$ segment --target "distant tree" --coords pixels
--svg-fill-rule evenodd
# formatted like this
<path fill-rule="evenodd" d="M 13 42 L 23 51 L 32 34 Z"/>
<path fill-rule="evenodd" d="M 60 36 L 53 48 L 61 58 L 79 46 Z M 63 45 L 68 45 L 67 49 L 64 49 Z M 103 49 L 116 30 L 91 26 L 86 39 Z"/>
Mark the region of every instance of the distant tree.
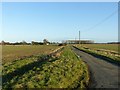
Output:
<path fill-rule="evenodd" d="M 50 42 L 50 44 L 56 44 L 56 42 Z"/>
<path fill-rule="evenodd" d="M 5 45 L 5 41 L 1 41 L 1 45 Z"/>
<path fill-rule="evenodd" d="M 40 43 L 33 41 L 30 43 L 33 45 L 38 45 Z"/>
<path fill-rule="evenodd" d="M 36 43 L 33 41 L 31 41 L 31 44 L 34 45 Z"/>
<path fill-rule="evenodd" d="M 46 39 L 44 39 L 43 42 L 45 45 L 50 44 L 50 42 Z"/>
<path fill-rule="evenodd" d="M 21 45 L 21 43 L 17 42 L 16 42 L 11 45 Z"/>
<path fill-rule="evenodd" d="M 27 42 L 23 40 L 21 43 L 23 45 L 27 45 Z"/>
<path fill-rule="evenodd" d="M 11 43 L 9 42 L 1 41 L 0 45 L 1 44 L 2 45 L 11 45 Z"/>
<path fill-rule="evenodd" d="M 34 45 L 43 45 L 43 43 L 42 42 L 38 42 L 32 41 L 31 44 Z"/>
<path fill-rule="evenodd" d="M 24 41 L 20 42 L 11 43 L 11 45 L 31 45 L 31 43 L 28 43 Z"/>
<path fill-rule="evenodd" d="M 38 43 L 41 45 L 43 45 L 43 43 L 41 42 Z"/>

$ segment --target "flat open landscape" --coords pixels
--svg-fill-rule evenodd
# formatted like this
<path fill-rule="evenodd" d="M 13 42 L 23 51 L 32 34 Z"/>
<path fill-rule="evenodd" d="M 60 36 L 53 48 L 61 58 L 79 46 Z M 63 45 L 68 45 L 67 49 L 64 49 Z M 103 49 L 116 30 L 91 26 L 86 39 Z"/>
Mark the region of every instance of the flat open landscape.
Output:
<path fill-rule="evenodd" d="M 44 45 L 36 45 L 38 46 L 34 45 L 4 45 L 6 46 L 2 46 L 2 63 L 10 62 L 15 60 L 19 59 L 33 55 L 46 54 L 48 54 L 58 48 L 60 46 L 54 45 L 48 45 L 50 46 Z"/>
<path fill-rule="evenodd" d="M 118 63 L 119 65 L 120 61 L 120 56 L 119 52 L 118 47 L 119 44 L 82 44 L 80 45 L 74 45 L 76 46 L 80 49 L 83 50 L 83 51 L 93 55 L 97 55 L 108 59 L 108 61 Z"/>
<path fill-rule="evenodd" d="M 89 87 L 95 88 L 93 87 L 99 88 L 103 87 L 104 88 L 108 87 L 115 88 L 119 86 L 119 85 L 113 83 L 118 83 L 118 70 L 118 66 L 111 64 L 113 63 L 107 62 L 108 57 L 114 63 L 115 63 L 119 61 L 119 57 L 118 52 L 115 51 L 113 55 L 113 51 L 116 50 L 115 47 L 117 48 L 117 43 L 114 47 L 114 45 L 106 44 L 107 45 L 101 44 L 86 44 L 78 45 L 78 44 L 73 46 L 71 45 L 62 46 L 52 45 L 30 45 L 10 46 L 3 46 L 3 64 L 2 74 L 3 88 L 91 88 Z M 110 74 L 108 70 L 105 71 L 104 68 L 109 68 L 116 70 L 111 72 Z M 107 84 L 105 84 L 106 82 L 105 81 L 112 83 L 111 85 Z M 112 79 L 111 78 L 112 75 L 116 76 L 116 78 Z M 109 73 L 109 75 L 108 79 L 103 77 L 108 75 Z M 98 76 L 103 72 L 104 72 L 103 76 Z M 106 66 L 106 65 L 108 66 L 100 69 L 101 66 Z M 99 68 L 97 64 L 101 64 L 99 66 Z M 110 49 L 112 48 L 112 53 Z M 102 46 L 103 47 L 105 48 L 103 50 Z M 99 77 L 101 78 L 99 81 Z M 100 71 L 101 69 L 101 72 L 97 72 Z M 111 48 L 107 48 L 110 47 L 112 47 Z M 96 74 L 93 73 L 96 72 Z"/>
<path fill-rule="evenodd" d="M 114 51 L 118 52 L 118 46 L 120 46 L 120 44 L 81 44 L 81 46 L 85 46 L 92 49 L 102 49 Z"/>
<path fill-rule="evenodd" d="M 76 54 L 72 51 L 70 46 L 65 46 L 67 47 L 59 47 L 61 48 L 57 50 L 57 52 L 48 56 L 46 53 L 41 53 L 41 54 L 19 60 L 13 61 L 10 62 L 12 63 L 5 63 L 3 66 L 2 79 L 3 83 L 3 87 L 4 89 L 7 88 L 86 88 L 87 85 L 88 87 L 89 81 L 89 74 L 88 69 L 85 63 L 79 58 L 78 58 Z M 48 50 L 48 48 L 49 46 L 44 46 L 46 47 L 40 49 Z M 53 46 L 50 46 L 50 50 L 51 48 Z M 20 45 L 19 47 L 21 47 Z M 23 45 L 22 47 L 24 47 Z M 47 49 L 44 49 L 45 48 Z"/>
<path fill-rule="evenodd" d="M 82 90 L 87 89 L 87 90 L 95 88 L 97 89 L 101 88 L 106 89 L 115 89 L 115 90 L 120 88 L 120 55 L 120 42 L 118 38 L 118 18 L 120 10 L 120 2 L 103 2 L 102 0 L 99 2 L 82 2 L 78 0 L 68 0 L 58 1 L 44 0 L 44 2 L 40 0 L 27 0 L 19 0 L 19 2 L 11 0 L 2 0 L 4 1 L 0 4 L 2 8 L 1 20 L 2 28 L 2 34 L 0 31 L 0 57 L 1 61 L 0 68 L 0 89 L 4 90 L 31 89 L 59 89 Z"/>

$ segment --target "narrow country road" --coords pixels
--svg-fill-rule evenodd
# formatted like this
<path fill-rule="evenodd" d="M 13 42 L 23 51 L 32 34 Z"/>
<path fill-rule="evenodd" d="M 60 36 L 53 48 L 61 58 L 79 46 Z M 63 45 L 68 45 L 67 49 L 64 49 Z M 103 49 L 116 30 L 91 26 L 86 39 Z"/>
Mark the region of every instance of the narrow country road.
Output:
<path fill-rule="evenodd" d="M 90 79 L 91 77 L 90 82 L 89 88 L 117 88 L 119 87 L 120 89 L 120 73 L 117 72 L 120 72 L 120 67 L 112 64 L 102 59 L 98 58 L 95 57 L 91 55 L 77 49 L 73 47 L 72 46 L 73 51 L 81 58 L 82 58 L 82 60 L 86 63 L 87 63 L 88 66 L 90 71 Z"/>

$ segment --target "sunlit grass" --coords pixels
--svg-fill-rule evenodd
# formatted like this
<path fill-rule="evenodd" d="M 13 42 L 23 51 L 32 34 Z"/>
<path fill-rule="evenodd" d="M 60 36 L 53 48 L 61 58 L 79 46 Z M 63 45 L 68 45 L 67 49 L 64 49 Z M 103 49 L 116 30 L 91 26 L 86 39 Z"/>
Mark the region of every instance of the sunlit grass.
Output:
<path fill-rule="evenodd" d="M 3 76 L 3 78 L 4 76 L 3 81 L 4 79 L 3 88 L 13 87 L 11 88 L 85 88 L 87 84 L 88 86 L 89 80 L 89 76 L 87 67 L 85 63 L 79 58 L 76 55 L 71 49 L 70 47 L 65 47 L 63 51 L 61 51 L 61 53 L 59 57 L 51 57 L 46 61 L 41 62 L 40 59 L 36 59 L 40 57 L 35 57 L 21 60 L 19 61 L 13 62 L 13 63 L 8 65 L 4 65 Z M 13 74 L 17 74 L 13 77 L 9 77 L 9 73 Z M 32 60 L 27 60 L 30 59 Z M 23 71 L 26 70 L 25 72 Z M 36 62 L 38 63 L 35 63 Z M 33 68 L 30 68 L 31 67 Z M 18 72 L 15 72 L 16 71 Z"/>
<path fill-rule="evenodd" d="M 12 45 L 4 45 L 6 46 L 2 46 L 2 59 L 3 63 L 14 61 L 14 60 L 22 58 L 33 55 L 46 54 L 48 54 L 57 48 L 59 47 L 56 45 L 47 45 L 49 46 L 45 45 L 14 45 L 16 46 Z"/>

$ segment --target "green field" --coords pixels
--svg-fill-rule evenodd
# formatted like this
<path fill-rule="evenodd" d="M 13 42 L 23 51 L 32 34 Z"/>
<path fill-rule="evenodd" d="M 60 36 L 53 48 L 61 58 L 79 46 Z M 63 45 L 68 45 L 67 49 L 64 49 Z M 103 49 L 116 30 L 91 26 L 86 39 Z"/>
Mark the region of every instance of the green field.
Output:
<path fill-rule="evenodd" d="M 80 59 L 82 58 L 78 58 L 76 54 L 72 51 L 71 46 L 71 45 L 64 46 L 64 48 L 58 52 L 57 52 L 53 55 L 48 55 L 51 53 L 55 51 L 60 48 L 61 48 L 61 46 L 53 45 L 36 45 L 38 46 L 32 45 L 24 45 L 20 46 L 3 46 L 2 48 L 3 54 L 2 52 L 3 58 L 2 74 L 3 88 L 86 88 L 87 85 L 88 87 L 89 81 L 89 73 L 88 68 L 85 63 Z M 119 56 L 117 51 L 118 45 L 116 44 L 81 44 L 79 45 L 74 45 L 77 47 L 89 53 L 108 57 L 115 61 L 119 61 Z"/>
<path fill-rule="evenodd" d="M 83 44 L 79 45 L 75 45 L 75 46 L 84 51 L 88 53 L 93 55 L 97 55 L 111 59 L 110 61 L 117 62 L 115 63 L 120 63 L 120 55 L 118 51 L 118 45 L 120 44 Z"/>
<path fill-rule="evenodd" d="M 55 53 L 57 54 L 56 56 L 58 57 L 50 56 L 46 61 L 43 57 L 45 56 L 43 55 L 39 55 L 30 57 L 20 60 L 14 61 L 10 63 L 7 63 L 3 65 L 3 71 L 2 75 L 3 79 L 3 88 L 84 88 L 88 85 L 89 81 L 89 76 L 88 69 L 85 63 L 79 58 L 76 55 L 71 49 L 69 46 L 66 46 L 62 51 Z"/>
<path fill-rule="evenodd" d="M 13 45 L 15 46 L 11 45 L 5 45 L 3 46 L 2 47 L 2 63 L 10 62 L 15 60 L 19 59 L 33 55 L 46 54 L 48 54 L 54 50 L 60 47 L 56 45 L 48 45 L 50 46 L 44 45 Z"/>
<path fill-rule="evenodd" d="M 118 45 L 120 45 L 120 44 L 81 44 L 81 46 L 85 46 L 92 49 L 103 49 L 110 50 L 118 52 Z"/>

